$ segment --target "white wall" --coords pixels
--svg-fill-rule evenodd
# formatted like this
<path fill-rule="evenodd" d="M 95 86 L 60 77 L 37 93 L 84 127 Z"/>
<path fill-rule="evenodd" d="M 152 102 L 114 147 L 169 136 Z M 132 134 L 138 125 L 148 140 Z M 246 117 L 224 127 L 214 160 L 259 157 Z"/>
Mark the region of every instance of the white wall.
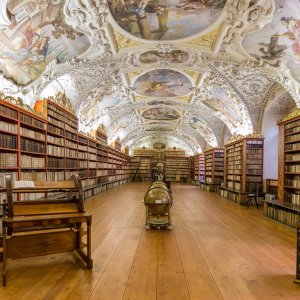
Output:
<path fill-rule="evenodd" d="M 264 179 L 278 179 L 278 130 L 277 121 L 283 118 L 285 116 L 282 114 L 267 114 L 264 116 L 263 127 L 263 131 L 265 139 L 264 142 Z"/>

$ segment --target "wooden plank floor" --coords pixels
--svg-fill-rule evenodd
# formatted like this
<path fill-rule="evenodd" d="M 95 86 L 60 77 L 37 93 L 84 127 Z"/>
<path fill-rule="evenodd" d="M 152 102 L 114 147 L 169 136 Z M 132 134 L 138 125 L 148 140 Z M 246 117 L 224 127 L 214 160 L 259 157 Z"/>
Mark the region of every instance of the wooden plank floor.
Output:
<path fill-rule="evenodd" d="M 94 267 L 92 271 L 87 270 L 76 255 L 70 253 L 18 260 L 8 262 L 8 285 L 0 288 L 0 299 L 73 299 L 107 299 L 111 300 L 124 299 L 259 299 L 300 299 L 300 286 L 293 283 L 295 272 L 295 253 L 296 235 L 294 230 L 263 216 L 262 211 L 252 207 L 248 209 L 239 206 L 228 200 L 209 192 L 201 191 L 195 186 L 179 184 L 173 186 L 173 198 L 175 202 L 172 208 L 173 230 L 152 230 L 148 231 L 144 230 L 145 209 L 141 201 L 150 183 L 131 183 L 103 193 L 87 201 L 86 209 L 93 214 L 93 229 L 92 236 Z"/>

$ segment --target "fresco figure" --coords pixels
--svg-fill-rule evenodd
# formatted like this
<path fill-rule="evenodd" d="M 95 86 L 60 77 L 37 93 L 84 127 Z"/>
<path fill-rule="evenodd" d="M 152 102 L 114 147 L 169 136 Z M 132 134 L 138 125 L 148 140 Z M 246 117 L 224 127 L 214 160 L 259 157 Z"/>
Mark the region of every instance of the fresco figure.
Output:
<path fill-rule="evenodd" d="M 135 92 L 139 94 L 144 96 L 157 97 L 170 97 L 181 96 L 189 93 L 192 87 L 191 81 L 183 74 L 179 72 L 173 70 L 167 69 L 161 69 L 157 70 L 153 70 L 146 73 L 137 78 L 133 85 Z"/>
<path fill-rule="evenodd" d="M 144 39 L 157 40 L 174 40 L 192 35 L 200 32 L 212 24 L 220 14 L 227 0 L 108 0 L 110 10 L 116 22 L 126 31 L 136 36 Z"/>
<path fill-rule="evenodd" d="M 298 57 L 299 60 L 300 58 L 300 20 L 297 20 L 292 17 L 282 17 L 281 19 L 281 23 L 286 27 L 287 27 L 289 31 L 280 36 L 284 36 L 292 40 L 292 48 L 294 52 Z"/>

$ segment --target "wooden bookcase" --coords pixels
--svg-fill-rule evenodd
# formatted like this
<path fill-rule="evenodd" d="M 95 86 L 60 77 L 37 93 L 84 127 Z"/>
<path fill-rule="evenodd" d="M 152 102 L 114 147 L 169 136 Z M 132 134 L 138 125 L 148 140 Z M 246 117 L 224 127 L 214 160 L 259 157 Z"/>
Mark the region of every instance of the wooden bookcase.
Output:
<path fill-rule="evenodd" d="M 150 181 L 151 179 L 151 162 L 153 159 L 153 155 L 145 153 L 144 156 L 141 152 L 141 155 L 135 156 L 131 158 L 130 163 L 130 172 L 131 176 L 134 181 Z"/>
<path fill-rule="evenodd" d="M 279 129 L 279 146 L 278 177 L 278 200 L 265 201 L 265 215 L 289 226 L 295 227 L 299 218 L 300 208 L 300 109 L 294 109 L 282 120 L 278 123 Z"/>
<path fill-rule="evenodd" d="M 188 182 L 189 178 L 190 178 L 190 174 L 189 157 L 177 156 L 168 154 L 165 158 L 165 176 L 166 180 L 171 181 L 177 181 Z"/>
<path fill-rule="evenodd" d="M 218 188 L 218 193 L 222 196 L 239 203 L 246 199 L 248 194 L 253 193 L 258 194 L 263 192 L 263 161 L 264 139 L 261 137 L 243 137 L 228 143 L 225 147 L 225 166 L 224 187 Z"/>
<path fill-rule="evenodd" d="M 200 183 L 200 188 L 210 191 L 216 191 L 216 186 L 219 186 L 224 180 L 224 148 L 212 148 L 206 151 L 205 152 L 205 181 L 201 182 Z"/>
<path fill-rule="evenodd" d="M 274 196 L 278 197 L 278 180 L 276 179 L 266 179 L 266 194 L 276 195 Z"/>
<path fill-rule="evenodd" d="M 205 179 L 205 154 L 203 153 L 201 153 L 194 156 L 194 177 L 193 177 L 195 181 L 199 183 L 199 181 L 204 181 Z"/>
<path fill-rule="evenodd" d="M 78 121 L 75 115 L 49 100 L 47 102 L 47 118 L 46 120 L 0 99 L 0 204 L 6 199 L 5 189 L 1 189 L 1 187 L 5 187 L 5 174 L 8 172 L 12 174 L 13 180 L 54 181 L 69 179 L 72 174 L 77 174 L 81 177 L 86 198 L 94 195 L 107 189 L 129 181 L 130 177 L 129 162 L 130 157 L 120 151 L 107 146 L 107 137 L 99 131 L 94 138 L 78 133 Z M 30 199 L 39 198 L 45 194 L 26 194 Z"/>

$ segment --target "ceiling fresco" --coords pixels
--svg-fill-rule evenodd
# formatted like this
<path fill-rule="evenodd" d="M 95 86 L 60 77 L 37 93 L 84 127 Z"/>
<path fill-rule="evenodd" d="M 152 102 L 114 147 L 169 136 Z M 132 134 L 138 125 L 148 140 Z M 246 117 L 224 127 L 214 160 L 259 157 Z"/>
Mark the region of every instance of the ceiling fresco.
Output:
<path fill-rule="evenodd" d="M 177 71 L 166 69 L 160 69 L 148 72 L 142 75 L 134 82 L 133 89 L 137 94 L 145 96 L 156 97 L 173 97 L 185 95 L 191 91 L 192 85 L 189 79 L 183 74 Z"/>
<path fill-rule="evenodd" d="M 176 40 L 188 37 L 197 34 L 213 24 L 220 14 L 227 0 L 208 0 L 192 1 L 186 0 L 174 1 L 152 0 L 148 1 L 134 0 L 109 0 L 108 2 L 111 14 L 115 20 L 122 29 L 136 37 L 148 40 Z"/>
<path fill-rule="evenodd" d="M 252 57 L 262 59 L 272 66 L 279 67 L 283 63 L 288 67 L 294 77 L 300 82 L 300 1 L 281 0 L 277 0 L 272 22 L 263 27 L 260 31 L 249 34 L 244 40 L 242 45 Z M 254 44 L 253 41 L 257 41 Z"/>
<path fill-rule="evenodd" d="M 156 107 L 154 108 L 149 109 L 145 110 L 142 114 L 142 117 L 148 120 L 163 120 L 161 121 L 170 120 L 176 120 L 180 118 L 180 113 L 174 109 L 169 108 L 165 107 Z"/>
<path fill-rule="evenodd" d="M 222 146 L 231 135 L 261 133 L 263 120 L 267 111 L 276 114 L 300 105 L 299 31 L 300 25 L 300 1 L 278 0 L 249 1 L 243 0 L 156 1 L 124 0 L 0 0 L 0 93 L 23 101 L 24 105 L 33 108 L 37 100 L 65 95 L 79 119 L 80 130 L 87 133 L 101 125 L 105 126 L 109 141 L 119 138 L 123 147 L 129 147 L 130 152 L 139 147 L 152 147 L 156 143 L 187 150 L 188 154 L 194 154 L 211 146 Z"/>
<path fill-rule="evenodd" d="M 189 56 L 187 52 L 180 50 L 173 50 L 169 52 L 161 52 L 157 51 L 153 50 L 155 51 L 148 51 L 140 55 L 140 61 L 145 64 L 151 64 L 156 63 L 163 59 L 168 60 L 172 63 L 181 63 L 185 62 L 188 58 Z"/>
<path fill-rule="evenodd" d="M 7 29 L 0 31 L 0 71 L 19 85 L 25 85 L 36 79 L 44 70 L 51 61 L 56 60 L 63 62 L 82 53 L 87 50 L 90 46 L 89 40 L 66 24 L 63 17 L 63 1 L 49 1 L 43 4 L 38 1 L 21 1 L 14 1 L 15 5 L 10 4 L 10 13 L 14 16 L 13 20 Z"/>

